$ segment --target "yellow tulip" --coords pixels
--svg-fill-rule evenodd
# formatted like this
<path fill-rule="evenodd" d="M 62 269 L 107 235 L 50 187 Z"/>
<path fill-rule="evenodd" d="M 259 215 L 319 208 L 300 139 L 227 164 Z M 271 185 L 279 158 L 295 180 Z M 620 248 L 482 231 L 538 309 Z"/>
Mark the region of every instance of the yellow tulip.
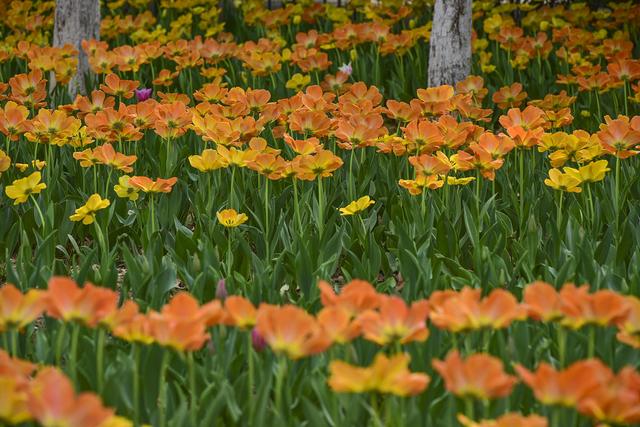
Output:
<path fill-rule="evenodd" d="M 102 199 L 99 194 L 94 194 L 89 197 L 86 204 L 77 209 L 74 214 L 68 218 L 72 221 L 82 221 L 83 224 L 87 225 L 92 224 L 95 220 L 95 216 L 98 211 L 104 209 L 110 205 L 110 201 L 107 199 Z"/>
<path fill-rule="evenodd" d="M 39 194 L 43 189 L 47 188 L 46 184 L 40 182 L 41 180 L 41 176 L 40 172 L 35 172 L 27 177 L 13 181 L 12 185 L 6 187 L 5 192 L 9 198 L 14 199 L 14 205 L 20 204 L 26 202 L 29 196 L 33 194 Z"/>
<path fill-rule="evenodd" d="M 345 207 L 339 209 L 342 216 L 353 215 L 363 211 L 376 202 L 368 196 L 363 196 L 357 200 L 350 203 Z"/>
<path fill-rule="evenodd" d="M 248 219 L 247 215 L 243 213 L 239 213 L 234 209 L 226 209 L 216 213 L 217 218 L 220 223 L 225 227 L 230 228 L 237 227 L 247 221 Z"/>

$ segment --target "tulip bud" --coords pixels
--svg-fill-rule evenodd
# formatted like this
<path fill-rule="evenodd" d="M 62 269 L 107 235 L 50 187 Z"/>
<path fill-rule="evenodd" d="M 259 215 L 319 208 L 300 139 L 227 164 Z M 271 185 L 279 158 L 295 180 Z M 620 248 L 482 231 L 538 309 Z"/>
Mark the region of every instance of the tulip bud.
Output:
<path fill-rule="evenodd" d="M 228 293 L 226 287 L 226 283 L 225 279 L 220 279 L 217 284 L 216 290 L 216 294 L 215 294 L 217 299 L 224 301 L 228 295 Z"/>
<path fill-rule="evenodd" d="M 143 88 L 139 89 L 135 89 L 135 95 L 138 102 L 142 102 L 147 100 L 151 97 L 152 93 L 152 88 Z"/>
<path fill-rule="evenodd" d="M 260 352 L 265 348 L 267 343 L 266 342 L 263 337 L 259 334 L 256 328 L 253 328 L 251 332 L 252 345 L 255 351 Z"/>

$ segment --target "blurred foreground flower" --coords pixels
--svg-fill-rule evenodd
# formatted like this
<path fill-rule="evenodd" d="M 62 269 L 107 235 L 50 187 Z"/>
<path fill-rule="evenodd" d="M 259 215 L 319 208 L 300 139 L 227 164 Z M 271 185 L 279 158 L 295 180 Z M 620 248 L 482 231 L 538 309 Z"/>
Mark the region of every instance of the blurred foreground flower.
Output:
<path fill-rule="evenodd" d="M 328 381 L 331 389 L 337 392 L 359 393 L 370 392 L 386 393 L 401 396 L 409 396 L 418 394 L 425 390 L 430 381 L 430 377 L 422 373 L 412 373 L 408 367 L 410 357 L 406 354 L 398 354 L 389 358 L 382 354 L 378 354 L 370 367 L 357 367 L 341 361 L 332 361 L 329 367 L 331 375 Z"/>

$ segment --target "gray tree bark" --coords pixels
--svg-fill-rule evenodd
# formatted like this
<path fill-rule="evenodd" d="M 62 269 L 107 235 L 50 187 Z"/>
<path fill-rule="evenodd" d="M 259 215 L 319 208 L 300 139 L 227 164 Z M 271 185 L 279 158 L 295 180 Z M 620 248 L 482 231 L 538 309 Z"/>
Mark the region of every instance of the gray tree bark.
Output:
<path fill-rule="evenodd" d="M 100 16 L 100 0 L 56 0 L 55 17 L 53 39 L 53 46 L 60 47 L 69 44 L 75 47 L 79 53 L 78 67 L 76 75 L 71 79 L 68 89 L 72 99 L 79 93 L 85 94 L 85 75 L 90 72 L 87 56 L 81 46 L 82 40 L 99 39 L 101 17 Z"/>
<path fill-rule="evenodd" d="M 433 87 L 447 84 L 452 86 L 459 81 L 463 80 L 469 75 L 471 68 L 471 42 L 472 20 L 472 0 L 436 0 L 434 7 L 433 26 L 430 41 L 429 66 L 429 86 Z"/>

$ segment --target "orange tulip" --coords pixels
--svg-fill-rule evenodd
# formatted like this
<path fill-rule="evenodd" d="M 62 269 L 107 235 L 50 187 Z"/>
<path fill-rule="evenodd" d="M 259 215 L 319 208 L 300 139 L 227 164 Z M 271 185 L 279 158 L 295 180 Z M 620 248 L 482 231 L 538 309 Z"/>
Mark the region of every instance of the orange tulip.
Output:
<path fill-rule="evenodd" d="M 614 375 L 609 368 L 603 365 L 601 371 L 597 375 L 601 380 L 600 384 L 578 402 L 577 409 L 581 413 L 605 424 L 627 425 L 640 423 L 640 375 L 633 367 L 625 367 L 618 374 Z"/>
<path fill-rule="evenodd" d="M 209 340 L 209 335 L 206 331 L 207 322 L 214 318 L 213 324 L 223 316 L 219 304 L 200 307 L 195 299 L 186 292 L 179 292 L 162 309 L 160 313 L 152 312 L 148 315 L 151 333 L 158 344 L 181 351 L 197 351 Z"/>
<path fill-rule="evenodd" d="M 537 281 L 530 284 L 524 289 L 523 306 L 528 312 L 529 317 L 546 322 L 557 320 L 562 317 L 560 296 L 557 290 L 552 286 L 545 282 Z"/>
<path fill-rule="evenodd" d="M 619 331 L 616 336 L 618 340 L 631 346 L 636 348 L 640 348 L 640 299 L 633 296 L 628 296 L 626 298 L 629 309 L 625 316 L 617 320 L 616 325 Z"/>
<path fill-rule="evenodd" d="M 435 370 L 444 378 L 446 389 L 457 396 L 462 397 L 469 396 L 484 399 L 498 398 L 508 396 L 518 380 L 514 377 L 506 374 L 503 370 L 502 362 L 498 359 L 486 354 L 480 353 L 471 355 L 462 360 L 457 350 L 453 350 L 447 356 L 445 360 L 433 360 L 432 364 Z"/>
<path fill-rule="evenodd" d="M 29 387 L 27 406 L 34 419 L 44 427 L 55 427 L 59 426 L 72 427 L 100 426 L 107 425 L 115 417 L 112 409 L 106 408 L 95 394 L 89 392 L 76 395 L 68 378 L 58 370 L 54 368 L 44 368 L 32 381 Z M 129 422 L 124 425 L 131 425 Z"/>
<path fill-rule="evenodd" d="M 502 289 L 495 289 L 485 298 L 481 299 L 481 290 L 465 287 L 460 291 L 437 291 L 432 294 L 429 300 L 431 310 L 430 319 L 438 327 L 455 333 L 486 328 L 500 329 L 508 326 L 515 320 L 519 320 L 525 318 L 525 311 L 512 294 Z"/>
<path fill-rule="evenodd" d="M 152 329 L 152 323 L 146 315 L 140 313 L 138 306 L 134 301 L 128 300 L 124 304 L 118 311 L 111 316 L 105 319 L 105 323 L 109 326 L 114 336 L 118 337 L 126 341 L 134 343 L 140 343 L 148 345 L 154 342 L 155 338 Z"/>
<path fill-rule="evenodd" d="M 515 365 L 514 369 L 526 385 L 533 390 L 537 400 L 546 405 L 559 405 L 573 407 L 586 395 L 599 385 L 606 378 L 601 378 L 605 365 L 597 359 L 581 360 L 573 364 L 563 371 L 556 371 L 551 365 L 542 362 L 534 373 L 519 365 Z"/>
<path fill-rule="evenodd" d="M 32 417 L 27 406 L 28 394 L 27 396 L 29 377 L 35 369 L 34 364 L 9 356 L 5 351 L 0 350 L 0 391 L 0 422 L 4 421 L 10 424 L 19 424 L 31 419 Z"/>
<path fill-rule="evenodd" d="M 98 163 L 103 164 L 123 172 L 128 173 L 133 172 L 132 164 L 136 162 L 137 158 L 135 155 L 128 156 L 121 153 L 116 152 L 111 144 L 107 143 L 94 149 L 92 155 L 94 160 Z"/>
<path fill-rule="evenodd" d="M 458 415 L 459 422 L 465 427 L 547 427 L 548 423 L 547 419 L 538 415 L 533 415 L 525 416 L 515 413 L 510 413 L 502 416 L 495 420 L 484 420 L 477 422 L 469 419 L 463 415 Z"/>
<path fill-rule="evenodd" d="M 276 306 L 262 304 L 258 310 L 256 328 L 257 332 L 261 335 L 274 352 L 284 354 L 293 360 L 322 352 L 328 348 L 331 342 L 318 323 L 315 318 L 302 309 L 292 305 Z"/>
<path fill-rule="evenodd" d="M 139 82 L 135 81 L 127 80 L 122 80 L 115 74 L 108 74 L 105 78 L 105 83 L 100 85 L 100 89 L 107 94 L 112 95 L 118 97 L 123 97 L 127 99 L 132 98 L 134 94 L 134 90 L 139 86 Z"/>
<path fill-rule="evenodd" d="M 72 279 L 64 277 L 53 277 L 49 282 L 45 297 L 47 313 L 52 317 L 66 321 L 79 321 L 92 328 L 111 315 L 117 310 L 118 294 L 110 289 L 97 287 L 89 283 L 81 288 Z"/>
<path fill-rule="evenodd" d="M 406 354 L 397 354 L 389 358 L 382 354 L 377 354 L 372 365 L 364 368 L 351 365 L 341 361 L 331 361 L 329 368 L 331 375 L 328 382 L 332 390 L 343 393 L 353 393 L 376 392 L 401 396 L 410 396 L 418 394 L 424 391 L 430 382 L 429 376 L 422 373 L 411 373 L 408 368 L 410 357 Z"/>
<path fill-rule="evenodd" d="M 354 279 L 343 286 L 339 294 L 336 294 L 332 286 L 328 283 L 321 280 L 318 284 L 320 291 L 320 296 L 323 306 L 328 307 L 337 306 L 346 309 L 350 316 L 354 317 L 367 310 L 374 309 L 378 307 L 380 303 L 379 295 L 374 288 L 369 282 L 362 280 Z"/>
<path fill-rule="evenodd" d="M 139 189 L 146 193 L 170 193 L 177 180 L 176 176 L 168 179 L 158 178 L 155 181 L 147 177 L 141 176 L 134 176 L 129 179 L 129 184 L 134 187 Z"/>
<path fill-rule="evenodd" d="M 601 290 L 591 294 L 590 293 L 587 285 L 577 287 L 572 284 L 565 284 L 560 292 L 561 304 L 561 309 L 563 316 L 561 322 L 563 325 L 573 329 L 579 329 L 584 326 L 591 324 L 603 326 L 607 326 L 618 322 L 626 316 L 630 308 L 624 297 L 612 291 L 606 290 Z"/>
<path fill-rule="evenodd" d="M 0 288 L 0 333 L 13 328 L 20 329 L 32 322 L 41 315 L 45 308 L 44 292 L 40 290 L 30 289 L 24 296 L 13 284 L 6 284 Z"/>
<path fill-rule="evenodd" d="M 394 296 L 387 296 L 379 295 L 380 305 L 378 310 L 369 310 L 358 316 L 358 322 L 362 328 L 364 338 L 380 345 L 385 345 L 398 342 L 403 344 L 414 341 L 424 341 L 428 338 L 429 332 L 426 322 L 429 311 L 429 302 L 425 300 L 415 301 L 409 308 L 402 298 Z"/>
<path fill-rule="evenodd" d="M 628 117 L 624 116 L 620 116 L 614 120 L 607 116 L 605 116 L 605 123 L 600 125 L 600 130 L 597 134 L 603 149 L 607 152 L 616 156 L 622 159 L 637 155 L 640 151 L 636 149 L 640 142 L 640 131 L 632 128 Z"/>
<path fill-rule="evenodd" d="M 225 316 L 223 320 L 223 324 L 231 325 L 243 329 L 251 328 L 256 324 L 257 316 L 257 311 L 254 305 L 247 299 L 243 297 L 233 295 L 235 296 L 230 296 L 225 299 L 224 304 Z"/>
<path fill-rule="evenodd" d="M 317 315 L 317 321 L 328 338 L 335 343 L 344 344 L 353 340 L 361 333 L 361 327 L 359 322 L 355 321 L 347 309 L 337 305 L 323 308 Z"/>
<path fill-rule="evenodd" d="M 499 108 L 504 109 L 511 108 L 515 108 L 519 107 L 527 96 L 527 92 L 523 92 L 523 85 L 520 83 L 515 83 L 510 86 L 506 86 L 501 88 L 493 94 L 492 101 L 497 104 Z"/>
<path fill-rule="evenodd" d="M 416 145 L 416 151 L 420 153 L 425 153 L 429 154 L 435 152 L 443 143 L 443 138 L 439 126 L 427 120 L 415 120 L 408 123 L 407 127 L 401 128 L 404 134 L 404 138 L 410 143 Z"/>

